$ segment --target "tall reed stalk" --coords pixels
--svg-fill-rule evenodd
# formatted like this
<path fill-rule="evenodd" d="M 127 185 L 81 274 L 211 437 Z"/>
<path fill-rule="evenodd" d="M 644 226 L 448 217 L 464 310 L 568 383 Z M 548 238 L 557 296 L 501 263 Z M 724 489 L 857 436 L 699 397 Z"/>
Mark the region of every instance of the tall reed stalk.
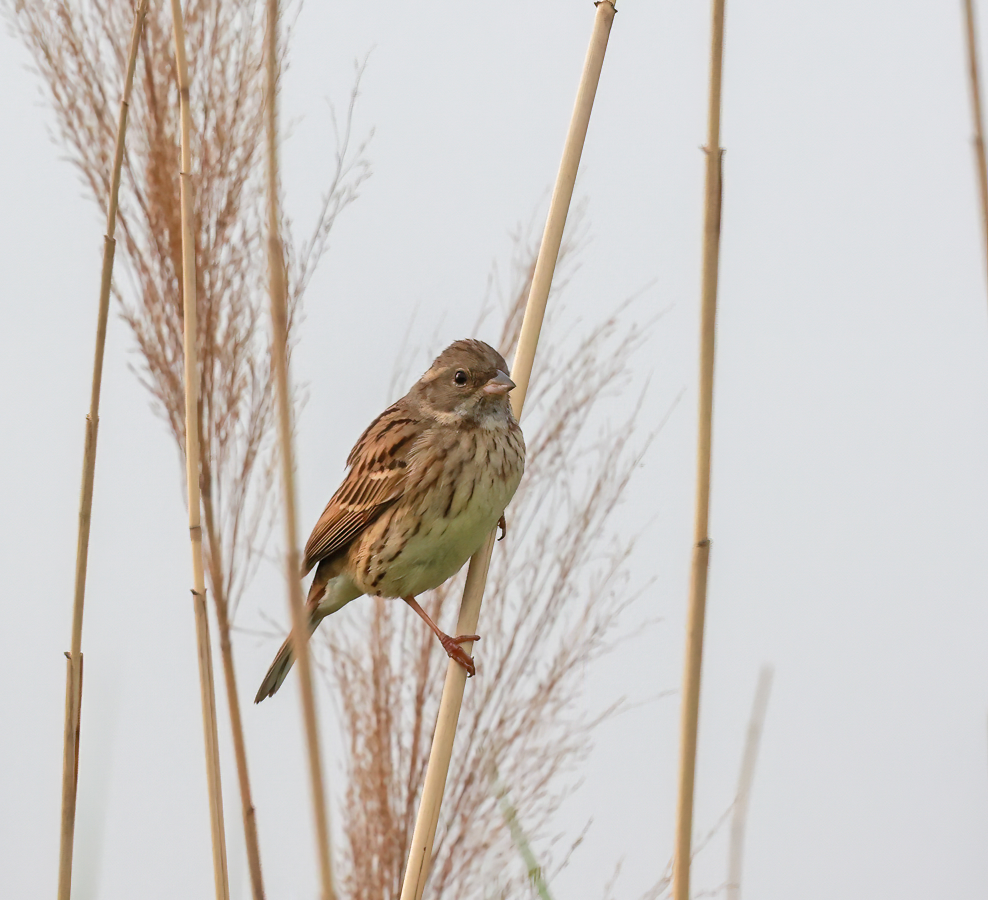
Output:
<path fill-rule="evenodd" d="M 722 190 L 722 150 L 720 146 L 720 124 L 724 26 L 724 0 L 713 0 L 709 90 L 702 262 L 700 359 L 697 468 L 694 534 L 682 696 L 678 793 L 673 879 L 673 900 L 689 900 L 689 888 L 699 700 L 710 541 L 708 534 L 716 303 L 717 298 Z"/>
<path fill-rule="evenodd" d="M 613 0 L 601 0 L 597 5 L 593 30 L 536 265 L 519 341 L 512 368 L 512 376 L 517 386 L 512 393 L 512 410 L 520 420 L 552 280 L 559 252 L 610 30 L 616 10 Z M 448 667 L 427 770 L 399 900 L 421 900 L 425 888 L 466 680 L 466 671 L 451 659 Z M 476 632 L 494 541 L 494 531 L 470 561 L 456 631 L 457 635 Z M 465 644 L 464 649 L 469 656 L 473 644 Z"/>
<path fill-rule="evenodd" d="M 177 79 L 179 88 L 181 149 L 180 183 L 184 346 L 186 468 L 189 522 L 193 568 L 193 599 L 196 627 L 210 814 L 216 900 L 228 900 L 229 892 L 218 744 L 215 692 L 207 612 L 200 512 L 201 499 L 199 473 L 199 371 L 197 359 L 197 320 L 195 246 L 193 235 L 193 198 L 191 145 L 190 82 L 186 55 L 184 26 L 180 0 L 171 0 L 172 9 Z"/>
<path fill-rule="evenodd" d="M 293 624 L 292 633 L 295 657 L 300 677 L 300 692 L 305 727 L 323 900 L 335 900 L 332 872 L 329 830 L 308 644 L 308 632 L 301 590 L 295 497 L 291 398 L 288 375 L 288 323 L 284 253 L 281 241 L 278 195 L 278 161 L 277 150 L 278 0 L 267 0 L 267 87 L 266 133 L 267 139 L 268 251 L 272 325 L 272 358 L 275 374 L 278 409 L 278 423 L 283 489 L 286 548 L 285 560 L 288 595 Z"/>
<path fill-rule="evenodd" d="M 740 900 L 744 842 L 747 820 L 748 807 L 763 726 L 766 716 L 773 675 L 772 666 L 764 666 L 760 671 L 748 727 L 739 775 L 737 792 L 733 806 L 729 842 L 729 851 L 726 890 L 726 900 Z"/>
<path fill-rule="evenodd" d="M 978 177 L 979 195 L 982 216 L 983 238 L 986 244 L 985 251 L 985 263 L 988 267 L 988 171 L 983 133 L 982 109 L 975 14 L 972 0 L 964 0 L 966 32 L 974 135 L 975 163 Z"/>
<path fill-rule="evenodd" d="M 79 745 L 81 724 L 82 676 L 83 657 L 81 647 L 83 617 L 96 457 L 100 393 L 115 249 L 115 233 L 128 112 L 139 46 L 148 0 L 141 0 L 135 12 L 119 113 L 108 203 L 107 224 L 104 242 L 96 337 L 89 413 L 86 419 L 80 504 L 70 651 L 67 655 L 67 672 L 63 754 L 62 793 L 58 886 L 58 900 L 70 898 L 78 776 Z"/>
<path fill-rule="evenodd" d="M 222 545 L 214 515 L 211 489 L 203 493 L 203 508 L 208 542 L 214 605 L 216 610 L 219 640 L 240 796 L 245 838 L 245 848 L 253 900 L 265 900 L 255 810 L 252 797 L 246 753 L 246 746 L 232 649 L 228 598 L 223 573 Z"/>

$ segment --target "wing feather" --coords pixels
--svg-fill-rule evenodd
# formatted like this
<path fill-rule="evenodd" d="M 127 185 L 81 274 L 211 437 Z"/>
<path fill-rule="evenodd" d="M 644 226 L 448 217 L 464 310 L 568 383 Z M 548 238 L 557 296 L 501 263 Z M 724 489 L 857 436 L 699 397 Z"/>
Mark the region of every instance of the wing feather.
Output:
<path fill-rule="evenodd" d="M 400 401 L 380 415 L 359 438 L 347 460 L 349 469 L 342 483 L 326 507 L 306 544 L 302 575 L 307 573 L 316 563 L 345 551 L 353 541 L 387 509 L 402 497 L 407 479 L 408 459 L 422 430 L 421 424 L 407 413 Z"/>

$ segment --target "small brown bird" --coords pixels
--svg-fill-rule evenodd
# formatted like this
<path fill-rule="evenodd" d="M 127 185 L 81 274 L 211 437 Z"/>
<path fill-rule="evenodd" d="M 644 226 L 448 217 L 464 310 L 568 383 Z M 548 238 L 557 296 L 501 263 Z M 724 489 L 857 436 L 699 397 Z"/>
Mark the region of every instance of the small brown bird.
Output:
<path fill-rule="evenodd" d="M 448 654 L 473 675 L 474 663 L 459 644 L 480 639 L 477 635 L 450 636 L 441 631 L 414 598 L 442 584 L 462 567 L 499 523 L 504 528 L 504 510 L 514 494 L 524 470 L 525 447 L 521 430 L 510 409 L 508 393 L 514 386 L 502 355 L 479 340 L 460 340 L 446 348 L 408 394 L 384 411 L 362 434 L 347 459 L 348 472 L 317 523 L 305 548 L 302 576 L 318 565 L 307 599 L 309 635 L 324 618 L 363 594 L 402 599 L 430 626 Z M 255 696 L 255 703 L 277 692 L 294 662 L 290 637 L 281 648 Z"/>

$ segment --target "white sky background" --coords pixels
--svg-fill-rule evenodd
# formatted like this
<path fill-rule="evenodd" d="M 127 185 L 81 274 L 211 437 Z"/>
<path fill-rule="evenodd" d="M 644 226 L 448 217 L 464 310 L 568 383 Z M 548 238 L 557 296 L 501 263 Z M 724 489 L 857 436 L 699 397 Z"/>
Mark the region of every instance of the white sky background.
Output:
<path fill-rule="evenodd" d="M 727 148 L 715 409 L 712 552 L 695 832 L 705 833 L 731 801 L 759 666 L 777 667 L 749 819 L 743 894 L 755 899 L 983 897 L 988 876 L 988 605 L 988 318 L 959 2 L 728 3 L 722 144 Z M 283 93 L 283 121 L 298 120 L 282 155 L 290 215 L 310 222 L 330 170 L 331 138 L 325 96 L 345 104 L 354 59 L 374 47 L 358 111 L 358 130 L 374 126 L 373 177 L 337 226 L 330 252 L 309 291 L 294 379 L 309 383 L 310 400 L 299 425 L 300 527 L 306 534 L 339 480 L 352 441 L 386 403 L 395 358 L 417 345 L 416 375 L 444 343 L 467 335 L 494 259 L 507 261 L 512 227 L 545 212 L 592 23 L 589 1 L 492 4 L 308 4 L 301 16 Z M 691 534 L 701 211 L 709 23 L 708 3 L 625 3 L 616 17 L 577 192 L 588 200 L 592 242 L 568 293 L 569 315 L 587 323 L 651 281 L 635 317 L 669 308 L 633 367 L 651 381 L 644 416 L 656 423 L 683 389 L 686 393 L 640 468 L 625 509 L 627 535 L 642 530 L 632 569 L 637 583 L 655 579 L 625 625 L 653 615 L 664 619 L 585 675 L 589 711 L 623 695 L 644 705 L 606 725 L 559 826 L 573 836 L 592 814 L 592 832 L 553 888 L 557 900 L 598 897 L 622 858 L 616 896 L 634 899 L 661 875 L 672 849 L 679 701 L 654 697 L 679 685 Z M 46 132 L 53 122 L 18 43 L 0 36 L 3 191 L 0 256 L 6 286 L 0 354 L 4 392 L 0 669 L 0 896 L 52 897 L 56 882 L 62 724 L 80 469 L 104 222 Z M 84 639 L 86 662 L 76 873 L 78 898 L 211 897 L 212 887 L 182 476 L 172 441 L 127 365 L 136 362 L 125 326 L 114 316 L 109 328 Z M 236 646 L 269 896 L 313 898 L 317 894 L 296 689 L 255 708 L 249 701 L 276 647 L 243 637 Z M 265 565 L 244 601 L 243 624 L 287 615 L 277 564 Z M 224 773 L 234 896 L 248 896 L 232 756 Z M 695 863 L 694 889 L 715 889 L 725 880 L 726 844 L 716 839 Z M 329 780 L 340 787 L 331 698 L 321 692 Z M 616 422 L 638 395 L 634 389 L 609 407 Z"/>

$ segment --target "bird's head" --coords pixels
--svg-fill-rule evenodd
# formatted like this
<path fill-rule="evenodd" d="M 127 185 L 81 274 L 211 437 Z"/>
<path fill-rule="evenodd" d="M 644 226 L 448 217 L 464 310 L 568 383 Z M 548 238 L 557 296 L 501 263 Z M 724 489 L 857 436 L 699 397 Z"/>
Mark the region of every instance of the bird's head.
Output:
<path fill-rule="evenodd" d="M 516 386 L 508 375 L 508 367 L 500 353 L 483 341 L 467 339 L 454 342 L 442 352 L 412 390 L 427 412 L 440 420 L 482 423 L 486 419 L 503 417 L 510 412 L 508 393 Z"/>

